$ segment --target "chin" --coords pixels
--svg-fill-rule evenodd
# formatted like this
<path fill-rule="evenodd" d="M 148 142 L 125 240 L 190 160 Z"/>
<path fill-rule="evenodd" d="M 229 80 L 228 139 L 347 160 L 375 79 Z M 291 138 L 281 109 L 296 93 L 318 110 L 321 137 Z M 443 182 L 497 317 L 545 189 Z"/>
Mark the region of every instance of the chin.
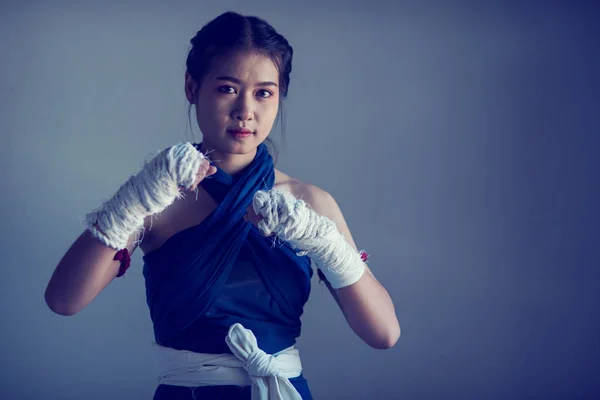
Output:
<path fill-rule="evenodd" d="M 237 139 L 229 134 L 227 132 L 226 136 L 212 137 L 204 137 L 209 147 L 221 153 L 230 154 L 241 155 L 250 153 L 256 150 L 258 146 L 266 140 L 266 138 L 261 138 L 255 135 L 244 139 Z"/>
<path fill-rule="evenodd" d="M 256 150 L 260 143 L 254 140 L 242 142 L 234 140 L 230 140 L 222 146 L 220 146 L 223 152 L 225 153 L 241 155 L 250 153 Z"/>
<path fill-rule="evenodd" d="M 253 151 L 257 149 L 257 148 L 264 140 L 260 140 L 258 137 L 254 136 L 244 139 L 240 140 L 233 138 L 228 140 L 225 147 L 229 149 L 232 153 L 239 154 L 245 154 Z"/>

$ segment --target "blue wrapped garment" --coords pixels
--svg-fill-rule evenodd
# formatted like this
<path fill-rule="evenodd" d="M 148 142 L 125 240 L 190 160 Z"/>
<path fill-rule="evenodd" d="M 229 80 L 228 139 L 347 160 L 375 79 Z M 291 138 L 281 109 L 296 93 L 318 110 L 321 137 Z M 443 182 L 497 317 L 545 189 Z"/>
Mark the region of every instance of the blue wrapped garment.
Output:
<path fill-rule="evenodd" d="M 199 224 L 176 233 L 159 248 L 143 256 L 147 302 L 154 328 L 155 339 L 158 344 L 175 349 L 214 354 L 231 353 L 225 341 L 229 326 L 239 322 L 254 333 L 261 349 L 271 355 L 294 345 L 301 332 L 301 316 L 310 292 L 310 281 L 313 273 L 309 258 L 297 256 L 295 251 L 286 244 L 263 236 L 256 227 L 242 219 L 256 191 L 272 189 L 275 177 L 273 161 L 264 144 L 261 144 L 252 163 L 236 176 L 229 175 L 219 168 L 214 175 L 203 180 L 200 184 L 218 204 L 217 208 Z M 250 388 L 224 387 L 205 387 L 191 388 L 160 385 L 156 390 L 155 399 L 213 398 L 215 392 L 229 399 L 250 399 Z M 301 375 L 290 380 L 304 399 L 312 399 L 306 379 Z"/>

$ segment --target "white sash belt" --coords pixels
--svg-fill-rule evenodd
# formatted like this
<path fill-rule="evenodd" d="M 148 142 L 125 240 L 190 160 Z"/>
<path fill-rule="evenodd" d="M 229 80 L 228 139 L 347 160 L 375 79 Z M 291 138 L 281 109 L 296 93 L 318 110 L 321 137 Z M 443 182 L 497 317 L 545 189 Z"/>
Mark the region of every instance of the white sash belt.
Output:
<path fill-rule="evenodd" d="M 288 379 L 301 375 L 302 368 L 298 350 L 292 347 L 273 355 L 267 354 L 258 347 L 256 338 L 251 331 L 236 323 L 230 327 L 228 334 L 225 340 L 233 354 L 208 354 L 168 348 L 155 343 L 159 373 L 158 380 L 160 384 L 191 387 L 225 385 L 252 386 L 252 400 L 301 400 L 301 396 Z"/>

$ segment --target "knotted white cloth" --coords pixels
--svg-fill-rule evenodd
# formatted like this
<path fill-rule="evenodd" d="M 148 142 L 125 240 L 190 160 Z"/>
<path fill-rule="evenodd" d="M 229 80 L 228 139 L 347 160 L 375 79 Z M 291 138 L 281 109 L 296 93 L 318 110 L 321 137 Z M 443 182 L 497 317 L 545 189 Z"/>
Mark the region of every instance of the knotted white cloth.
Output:
<path fill-rule="evenodd" d="M 302 368 L 298 350 L 291 347 L 273 355 L 266 353 L 258 347 L 257 340 L 251 330 L 244 328 L 241 324 L 237 323 L 230 327 L 228 334 L 225 340 L 233 354 L 207 354 L 169 348 L 155 344 L 159 373 L 158 382 L 161 384 L 190 387 L 223 385 L 252 386 L 251 395 L 252 400 L 301 400 L 301 396 L 288 379 L 301 375 Z"/>

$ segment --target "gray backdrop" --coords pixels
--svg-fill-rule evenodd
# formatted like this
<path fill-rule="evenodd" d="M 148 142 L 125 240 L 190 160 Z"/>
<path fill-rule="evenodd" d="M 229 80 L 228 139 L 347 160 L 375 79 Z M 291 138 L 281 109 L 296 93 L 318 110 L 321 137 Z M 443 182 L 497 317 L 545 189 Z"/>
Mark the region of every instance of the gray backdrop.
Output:
<path fill-rule="evenodd" d="M 287 143 L 278 166 L 285 172 L 326 189 L 338 200 L 358 245 L 372 253 L 371 267 L 394 299 L 403 334 L 395 348 L 382 352 L 368 347 L 351 331 L 325 288 L 316 283 L 303 319 L 305 329 L 299 343 L 307 378 L 317 399 L 514 399 L 593 398 L 600 395 L 599 246 L 598 116 L 599 112 L 600 24 L 592 2 L 546 2 L 492 6 L 474 2 L 400 3 L 267 2 L 255 1 L 179 1 L 167 6 L 145 1 L 91 3 L 14 1 L 0 5 L 0 114 L 2 187 L 0 252 L 3 256 L 0 283 L 1 399 L 150 399 L 156 385 L 150 347 L 152 336 L 138 251 L 128 275 L 116 281 L 80 314 L 67 318 L 51 313 L 44 303 L 44 289 L 56 264 L 81 231 L 83 215 L 115 192 L 128 176 L 139 170 L 146 156 L 178 141 L 200 139 L 188 128 L 182 79 L 189 40 L 201 26 L 225 10 L 263 16 L 291 41 L 295 55 L 287 112 Z"/>

